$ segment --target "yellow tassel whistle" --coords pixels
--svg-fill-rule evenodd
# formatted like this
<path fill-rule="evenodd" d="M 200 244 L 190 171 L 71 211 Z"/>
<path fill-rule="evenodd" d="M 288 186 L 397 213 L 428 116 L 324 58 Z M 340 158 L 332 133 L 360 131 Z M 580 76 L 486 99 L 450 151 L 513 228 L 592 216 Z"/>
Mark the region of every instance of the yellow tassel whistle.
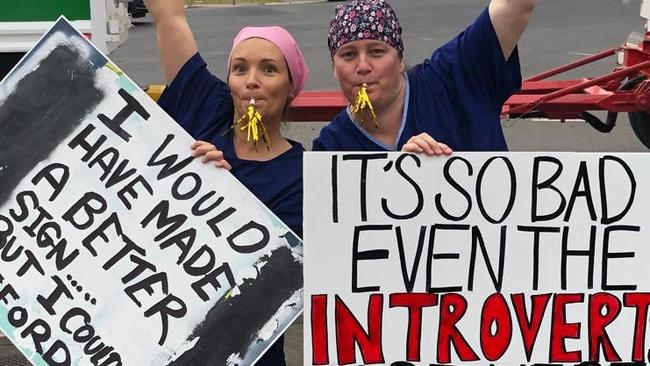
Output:
<path fill-rule="evenodd" d="M 367 84 L 364 83 L 359 90 L 356 96 L 352 112 L 360 122 L 365 123 L 365 116 L 361 112 L 365 112 L 369 113 L 376 128 L 378 127 L 378 123 L 376 119 L 376 115 L 373 107 L 368 95 L 367 90 Z"/>
<path fill-rule="evenodd" d="M 260 138 L 266 143 L 268 149 L 270 149 L 270 140 L 266 129 L 262 121 L 262 117 L 255 107 L 255 99 L 251 99 L 246 112 L 235 124 L 235 125 L 240 127 L 240 130 L 247 130 L 247 142 L 252 140 L 256 146 Z"/>

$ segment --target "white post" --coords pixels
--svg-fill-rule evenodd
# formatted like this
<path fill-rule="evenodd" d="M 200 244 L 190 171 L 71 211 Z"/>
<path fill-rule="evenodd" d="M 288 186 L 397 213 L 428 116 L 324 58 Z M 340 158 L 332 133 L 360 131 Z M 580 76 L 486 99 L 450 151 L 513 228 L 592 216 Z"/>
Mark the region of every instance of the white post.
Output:
<path fill-rule="evenodd" d="M 107 18 L 106 1 L 114 1 L 112 0 L 90 0 L 92 39 L 93 44 L 104 53 L 108 53 L 107 42 Z"/>
<path fill-rule="evenodd" d="M 641 9 L 640 13 L 641 17 L 646 19 L 646 31 L 650 31 L 650 1 L 648 0 L 642 0 Z"/>
<path fill-rule="evenodd" d="M 91 5 L 92 41 L 103 53 L 108 54 L 115 49 L 127 39 L 128 35 L 128 30 L 131 25 L 130 18 L 127 9 L 127 0 L 89 0 Z"/>

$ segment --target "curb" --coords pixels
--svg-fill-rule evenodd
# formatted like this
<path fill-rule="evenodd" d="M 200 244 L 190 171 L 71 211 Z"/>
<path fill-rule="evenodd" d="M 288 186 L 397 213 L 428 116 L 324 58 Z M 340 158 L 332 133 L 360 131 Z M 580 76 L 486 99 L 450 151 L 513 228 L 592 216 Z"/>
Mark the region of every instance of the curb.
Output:
<path fill-rule="evenodd" d="M 274 2 L 260 3 L 239 3 L 234 5 L 232 4 L 199 4 L 185 5 L 185 9 L 210 8 L 220 8 L 225 7 L 229 8 L 236 7 L 242 7 L 265 6 L 272 6 L 295 5 L 299 5 L 319 3 L 324 3 L 328 0 L 297 0 L 295 1 L 291 0 L 289 1 Z"/>
<path fill-rule="evenodd" d="M 326 0 L 300 0 L 296 1 L 291 1 L 277 2 L 265 3 L 263 4 L 269 6 L 286 5 L 300 5 L 318 3 L 324 3 L 328 1 Z"/>

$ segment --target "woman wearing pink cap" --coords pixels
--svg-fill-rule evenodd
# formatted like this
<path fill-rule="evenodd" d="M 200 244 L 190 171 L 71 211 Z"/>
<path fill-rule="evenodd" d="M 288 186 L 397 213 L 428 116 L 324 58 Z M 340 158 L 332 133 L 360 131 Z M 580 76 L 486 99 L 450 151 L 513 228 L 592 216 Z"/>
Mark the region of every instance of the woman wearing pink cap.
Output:
<path fill-rule="evenodd" d="M 469 151 L 474 150 L 491 151 L 507 149 L 500 121 L 500 114 L 503 103 L 520 88 L 521 80 L 517 44 L 539 0 L 491 0 L 488 6 L 466 30 L 440 48 L 434 50 L 429 58 L 407 70 L 403 61 L 402 28 L 392 7 L 384 0 L 354 0 L 337 7 L 329 28 L 328 41 L 335 76 L 350 106 L 335 117 L 330 124 L 321 130 L 320 135 L 314 142 L 313 150 L 344 151 L 398 151 L 421 152 L 429 155 L 448 154 L 453 150 Z"/>
<path fill-rule="evenodd" d="M 197 49 L 197 45 L 186 19 L 182 0 L 145 0 L 146 5 L 155 22 L 162 66 L 168 85 L 158 102 L 160 106 L 197 140 L 192 146 L 194 155 L 221 168 L 226 168 L 298 235 L 302 237 L 302 156 L 304 149 L 299 143 L 284 138 L 279 130 L 282 116 L 289 103 L 301 92 L 307 80 L 308 70 L 298 45 L 290 34 L 282 27 L 247 27 L 242 29 L 234 40 L 229 60 L 227 82 L 221 80 L 209 72 Z M 236 329 L 225 330 L 200 340 L 203 353 L 197 356 L 204 364 L 219 364 L 219 360 L 210 360 L 210 349 L 228 343 Z M 258 361 L 257 365 L 285 365 L 282 338 Z"/>

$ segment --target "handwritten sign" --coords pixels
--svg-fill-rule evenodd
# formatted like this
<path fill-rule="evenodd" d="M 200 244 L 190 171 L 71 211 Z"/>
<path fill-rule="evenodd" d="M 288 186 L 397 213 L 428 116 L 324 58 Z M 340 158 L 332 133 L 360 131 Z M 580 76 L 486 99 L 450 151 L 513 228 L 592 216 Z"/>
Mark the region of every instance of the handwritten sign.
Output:
<path fill-rule="evenodd" d="M 190 156 L 191 138 L 113 64 L 89 44 L 64 20 L 60 20 L 0 86 L 0 313 L 0 328 L 35 365 L 251 365 L 282 333 L 302 311 L 302 246 L 299 239 L 228 172 L 204 165 Z"/>
<path fill-rule="evenodd" d="M 430 158 L 420 155 L 393 153 L 309 153 L 305 160 L 305 289 L 306 293 L 305 334 L 305 363 L 314 365 L 383 364 L 396 366 L 446 364 L 576 364 L 589 361 L 601 364 L 648 361 L 647 329 L 650 300 L 650 214 L 650 175 L 648 154 L 504 153 L 457 153 L 449 157 Z"/>

